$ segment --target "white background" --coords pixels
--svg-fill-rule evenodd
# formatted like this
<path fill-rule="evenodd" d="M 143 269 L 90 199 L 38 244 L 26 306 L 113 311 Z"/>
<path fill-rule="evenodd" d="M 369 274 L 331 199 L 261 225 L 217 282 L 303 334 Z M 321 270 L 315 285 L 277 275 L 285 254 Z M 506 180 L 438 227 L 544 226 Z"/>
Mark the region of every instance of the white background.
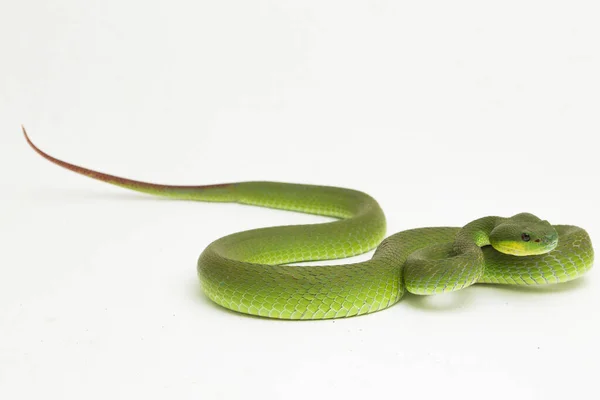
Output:
<path fill-rule="evenodd" d="M 273 180 L 343 186 L 364 190 L 379 200 L 387 215 L 389 233 L 422 226 L 460 226 L 480 216 L 532 212 L 555 223 L 575 224 L 586 228 L 596 242 L 600 240 L 597 137 L 600 132 L 600 15 L 596 1 L 223 1 L 215 2 L 69 1 L 2 1 L 0 8 L 0 188 L 0 399 L 72 399 L 165 398 L 180 399 L 459 398 L 470 399 L 591 398 L 598 394 L 600 278 L 597 267 L 579 281 L 539 290 L 477 285 L 461 292 L 431 298 L 408 296 L 389 310 L 346 320 L 295 322 L 260 319 L 225 311 L 201 294 L 195 271 L 196 256 L 214 239 L 239 230 L 281 224 L 320 222 L 326 218 L 227 204 L 189 203 L 156 199 L 92 181 L 51 165 L 28 149 L 18 127 L 22 122 L 39 146 L 57 157 L 111 173 L 162 183 L 199 184 L 251 180 Z"/>

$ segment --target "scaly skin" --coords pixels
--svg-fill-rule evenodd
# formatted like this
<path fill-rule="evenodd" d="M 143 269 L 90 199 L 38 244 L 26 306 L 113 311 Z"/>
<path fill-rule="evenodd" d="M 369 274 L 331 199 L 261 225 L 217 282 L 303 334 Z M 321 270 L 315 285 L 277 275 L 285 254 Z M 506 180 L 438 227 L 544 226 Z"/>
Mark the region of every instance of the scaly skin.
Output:
<path fill-rule="evenodd" d="M 446 227 L 412 229 L 395 234 L 382 241 L 385 234 L 385 217 L 377 202 L 365 193 L 343 188 L 271 182 L 247 182 L 202 186 L 161 185 L 131 180 L 77 166 L 52 157 L 35 146 L 23 130 L 26 140 L 36 152 L 53 163 L 83 175 L 125 188 L 155 195 L 190 200 L 239 203 L 334 217 L 340 220 L 319 224 L 272 227 L 235 233 L 216 240 L 205 249 L 198 261 L 198 273 L 203 290 L 210 299 L 226 308 L 243 313 L 279 319 L 322 319 L 354 316 L 385 309 L 400 300 L 406 290 L 416 294 L 432 294 L 458 290 L 476 283 L 497 283 L 517 285 L 541 285 L 564 282 L 580 277 L 593 266 L 593 251 L 589 235 L 579 227 L 560 225 L 553 226 L 530 214 L 523 213 L 510 218 L 486 217 L 473 221 L 462 228 Z M 338 259 L 363 253 L 378 247 L 371 260 L 353 264 L 317 266 L 285 265 L 293 262 Z"/>

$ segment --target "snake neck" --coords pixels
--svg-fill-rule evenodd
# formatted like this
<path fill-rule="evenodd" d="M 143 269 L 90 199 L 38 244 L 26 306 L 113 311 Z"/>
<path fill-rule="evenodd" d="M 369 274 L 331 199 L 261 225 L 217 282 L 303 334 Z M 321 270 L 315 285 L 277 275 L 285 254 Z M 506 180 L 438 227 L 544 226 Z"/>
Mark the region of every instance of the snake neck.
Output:
<path fill-rule="evenodd" d="M 453 248 L 456 253 L 460 254 L 476 250 L 484 246 L 490 245 L 490 234 L 495 227 L 500 223 L 505 220 L 505 218 L 493 216 L 488 216 L 473 221 L 464 226 L 456 235 Z"/>

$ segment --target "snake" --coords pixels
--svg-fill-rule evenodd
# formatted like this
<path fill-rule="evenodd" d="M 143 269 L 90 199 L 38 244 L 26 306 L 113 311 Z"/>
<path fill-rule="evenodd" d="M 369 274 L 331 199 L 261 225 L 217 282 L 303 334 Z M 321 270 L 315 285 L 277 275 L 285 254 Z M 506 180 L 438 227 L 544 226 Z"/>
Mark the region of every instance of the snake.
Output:
<path fill-rule="evenodd" d="M 198 258 L 197 272 L 202 290 L 210 300 L 230 310 L 261 317 L 294 320 L 320 320 L 364 315 L 388 308 L 398 302 L 406 292 L 418 295 L 429 295 L 457 291 L 478 283 L 535 286 L 563 283 L 580 277 L 593 267 L 594 253 L 590 237 L 583 228 L 570 225 L 554 225 L 529 213 L 520 213 L 510 217 L 486 216 L 472 221 L 461 227 L 425 227 L 406 230 L 386 237 L 386 219 L 381 207 L 374 198 L 363 192 L 339 187 L 262 181 L 193 186 L 165 185 L 128 179 L 86 168 L 60 160 L 43 151 L 32 142 L 23 126 L 23 133 L 29 145 L 40 155 L 53 163 L 79 174 L 134 191 L 181 200 L 212 202 L 230 202 L 332 217 L 333 221 L 321 223 L 267 227 L 235 233 L 219 238 L 208 245 Z M 296 265 L 302 262 L 341 259 L 373 251 L 372 259 L 361 262 L 331 265 Z"/>

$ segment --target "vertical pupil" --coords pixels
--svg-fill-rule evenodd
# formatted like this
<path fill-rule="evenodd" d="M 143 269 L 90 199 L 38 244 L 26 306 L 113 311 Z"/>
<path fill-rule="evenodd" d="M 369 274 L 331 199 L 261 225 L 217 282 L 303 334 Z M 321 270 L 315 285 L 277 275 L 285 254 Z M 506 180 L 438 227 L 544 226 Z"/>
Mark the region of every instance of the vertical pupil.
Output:
<path fill-rule="evenodd" d="M 523 241 L 527 241 L 526 242 L 530 240 L 530 236 L 526 233 L 522 233 L 521 237 Z"/>

